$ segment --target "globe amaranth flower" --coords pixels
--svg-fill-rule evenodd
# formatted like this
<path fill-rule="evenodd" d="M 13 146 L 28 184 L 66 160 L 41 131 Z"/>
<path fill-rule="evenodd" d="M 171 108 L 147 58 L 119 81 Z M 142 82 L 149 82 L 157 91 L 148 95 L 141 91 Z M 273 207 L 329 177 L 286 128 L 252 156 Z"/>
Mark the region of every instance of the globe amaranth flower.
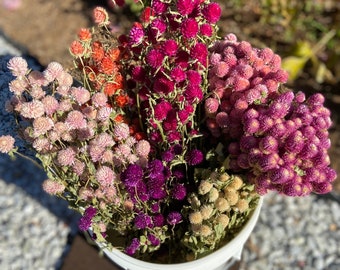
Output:
<path fill-rule="evenodd" d="M 134 164 L 130 164 L 121 174 L 121 179 L 124 184 L 128 187 L 136 187 L 138 183 L 142 181 L 143 177 L 143 169 L 138 165 Z"/>
<path fill-rule="evenodd" d="M 14 56 L 16 57 L 12 57 L 8 62 L 7 67 L 11 72 L 14 76 L 18 77 L 23 76 L 28 72 L 28 66 L 27 61 L 23 58 L 19 56 Z"/>
<path fill-rule="evenodd" d="M 164 54 L 168 56 L 172 56 L 176 55 L 178 49 L 178 45 L 176 41 L 172 39 L 171 39 L 164 41 L 164 43 L 162 45 L 162 49 Z"/>
<path fill-rule="evenodd" d="M 181 222 L 182 220 L 182 216 L 179 212 L 175 211 L 173 211 L 169 213 L 166 220 L 169 225 L 175 225 Z"/>
<path fill-rule="evenodd" d="M 177 184 L 173 187 L 172 191 L 172 195 L 174 199 L 179 200 L 183 200 L 186 196 L 187 192 L 185 186 L 182 184 Z"/>
<path fill-rule="evenodd" d="M 195 5 L 197 2 L 190 0 L 178 0 L 176 4 L 177 9 L 180 15 L 184 16 L 188 15 L 192 12 L 195 7 Z"/>
<path fill-rule="evenodd" d="M 164 77 L 160 77 L 155 79 L 153 87 L 153 91 L 156 93 L 161 93 L 168 94 L 174 91 L 174 82 Z"/>
<path fill-rule="evenodd" d="M 87 127 L 87 122 L 85 118 L 84 119 L 84 114 L 79 111 L 75 110 L 69 112 L 66 118 L 65 123 L 69 128 L 70 129 L 83 129 Z"/>
<path fill-rule="evenodd" d="M 68 166 L 73 164 L 75 160 L 76 153 L 72 147 L 68 147 L 65 149 L 63 149 L 59 151 L 57 155 L 57 159 L 58 163 L 62 166 Z"/>
<path fill-rule="evenodd" d="M 14 147 L 15 140 L 12 136 L 8 135 L 2 135 L 4 136 L 0 136 L 0 152 L 3 153 L 8 153 L 15 148 Z"/>
<path fill-rule="evenodd" d="M 197 165 L 203 161 L 204 157 L 203 158 L 203 154 L 200 150 L 196 149 L 193 149 L 188 153 L 186 157 L 186 162 L 187 160 L 188 164 L 193 166 Z"/>
<path fill-rule="evenodd" d="M 56 181 L 50 179 L 46 179 L 43 183 L 42 186 L 44 191 L 51 195 L 55 195 L 59 193 L 61 193 L 65 190 L 65 186 L 63 184 L 59 183 Z"/>
<path fill-rule="evenodd" d="M 199 30 L 199 28 L 198 24 L 196 20 L 192 18 L 188 18 L 183 21 L 181 27 L 181 33 L 184 37 L 188 39 L 196 37 Z"/>
<path fill-rule="evenodd" d="M 140 246 L 140 242 L 137 238 L 133 238 L 131 243 L 127 248 L 126 246 L 125 253 L 131 256 L 134 255 L 139 248 Z"/>
<path fill-rule="evenodd" d="M 165 119 L 168 113 L 172 108 L 172 106 L 170 102 L 164 100 L 158 103 L 154 106 L 154 116 L 156 120 L 160 121 Z"/>
<path fill-rule="evenodd" d="M 134 219 L 134 225 L 135 225 L 137 229 L 144 229 L 151 226 L 152 225 L 152 221 L 151 217 L 143 213 L 139 213 Z"/>
<path fill-rule="evenodd" d="M 179 82 L 181 82 L 185 80 L 186 78 L 186 74 L 182 68 L 177 66 L 178 67 L 173 68 L 171 72 L 170 71 L 170 76 L 174 81 L 178 83 Z"/>
<path fill-rule="evenodd" d="M 81 217 L 79 221 L 78 226 L 81 231 L 85 231 L 89 229 L 92 224 L 92 218 L 96 215 L 97 211 L 97 209 L 91 206 L 89 206 L 85 211 L 83 216 Z"/>
<path fill-rule="evenodd" d="M 202 12 L 205 19 L 210 23 L 216 23 L 219 19 L 221 15 L 221 8 L 219 4 L 217 3 L 210 3 L 205 7 L 203 8 Z"/>
<path fill-rule="evenodd" d="M 147 64 L 156 69 L 160 67 L 162 67 L 161 66 L 163 62 L 164 56 L 162 52 L 160 50 L 156 49 L 152 49 L 147 53 L 146 58 L 146 60 Z"/>
<path fill-rule="evenodd" d="M 129 33 L 129 45 L 132 46 L 136 46 L 142 43 L 142 42 L 144 38 L 144 31 L 141 25 L 137 24 L 135 24 L 131 29 Z"/>

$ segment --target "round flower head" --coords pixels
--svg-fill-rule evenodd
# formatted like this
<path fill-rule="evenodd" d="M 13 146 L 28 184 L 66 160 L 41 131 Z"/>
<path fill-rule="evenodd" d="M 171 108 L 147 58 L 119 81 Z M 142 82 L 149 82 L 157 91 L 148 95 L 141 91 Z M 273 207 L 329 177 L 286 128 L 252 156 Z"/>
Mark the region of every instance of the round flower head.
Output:
<path fill-rule="evenodd" d="M 144 38 L 144 32 L 142 28 L 139 24 L 135 24 L 131 29 L 129 33 L 129 43 L 131 46 L 135 46 L 141 44 Z"/>
<path fill-rule="evenodd" d="M 126 124 L 124 123 L 120 123 L 114 127 L 114 129 L 113 133 L 114 137 L 118 140 L 123 140 L 128 138 L 130 134 L 129 126 Z"/>
<path fill-rule="evenodd" d="M 203 154 L 200 150 L 196 149 L 192 149 L 187 155 L 186 159 L 189 165 L 197 165 L 203 161 L 204 157 L 203 158 Z"/>
<path fill-rule="evenodd" d="M 51 195 L 55 195 L 59 193 L 61 193 L 65 190 L 65 186 L 62 184 L 50 179 L 46 179 L 43 183 L 42 186 L 44 191 Z"/>
<path fill-rule="evenodd" d="M 66 147 L 68 148 L 59 151 L 57 155 L 57 159 L 58 163 L 62 166 L 68 166 L 73 164 L 75 160 L 76 152 L 70 147 Z"/>
<path fill-rule="evenodd" d="M 65 123 L 69 128 L 70 129 L 82 129 L 87 127 L 87 124 L 86 119 L 85 119 L 83 114 L 79 111 L 74 110 L 74 111 L 69 112 L 65 121 Z"/>
<path fill-rule="evenodd" d="M 116 177 L 114 172 L 110 168 L 106 166 L 103 166 L 99 168 L 96 173 L 96 179 L 101 185 L 105 187 L 108 186 L 112 185 L 115 178 Z"/>
<path fill-rule="evenodd" d="M 44 77 L 47 81 L 51 82 L 57 78 L 60 77 L 63 71 L 63 68 L 61 64 L 56 62 L 50 62 L 47 67 L 44 71 L 43 73 L 44 75 Z"/>
<path fill-rule="evenodd" d="M 162 65 L 164 57 L 163 53 L 159 50 L 155 49 L 151 49 L 146 56 L 146 58 L 147 64 L 148 64 L 152 67 L 156 69 L 160 67 Z"/>
<path fill-rule="evenodd" d="M 9 153 L 12 149 L 13 151 L 15 141 L 13 137 L 8 135 L 2 135 L 4 136 L 0 136 L 0 152 L 3 153 Z"/>
<path fill-rule="evenodd" d="M 170 40 L 166 40 L 163 44 L 162 49 L 163 47 L 163 53 L 168 56 L 173 56 L 177 53 L 178 45 L 176 41 L 171 39 Z"/>
<path fill-rule="evenodd" d="M 196 37 L 197 34 L 199 30 L 199 28 L 198 24 L 195 19 L 191 18 L 188 18 L 182 22 L 181 28 L 181 32 L 184 37 L 188 39 L 195 37 Z"/>
<path fill-rule="evenodd" d="M 172 213 L 171 211 L 167 217 L 167 223 L 170 225 L 175 225 L 181 222 L 182 220 L 182 216 L 179 212 L 173 211 Z"/>
<path fill-rule="evenodd" d="M 219 4 L 217 3 L 210 3 L 204 8 L 202 12 L 206 20 L 210 23 L 214 23 L 218 22 L 219 19 L 221 15 L 221 8 Z"/>
<path fill-rule="evenodd" d="M 104 8 L 100 7 L 96 7 L 93 11 L 93 16 L 94 22 L 100 25 L 104 25 L 109 24 L 109 17 L 107 12 Z"/>
<path fill-rule="evenodd" d="M 11 71 L 14 76 L 18 77 L 25 76 L 28 71 L 28 66 L 27 61 L 23 58 L 19 56 L 16 56 L 12 58 L 8 61 L 7 68 Z"/>

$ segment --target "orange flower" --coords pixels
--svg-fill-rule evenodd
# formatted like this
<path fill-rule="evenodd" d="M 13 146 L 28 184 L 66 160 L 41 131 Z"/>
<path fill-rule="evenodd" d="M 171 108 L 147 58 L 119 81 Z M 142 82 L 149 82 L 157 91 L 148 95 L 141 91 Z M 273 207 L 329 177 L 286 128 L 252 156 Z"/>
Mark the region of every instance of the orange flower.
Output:
<path fill-rule="evenodd" d="M 105 54 L 103 47 L 101 43 L 102 42 L 96 41 L 94 43 L 93 41 L 92 48 L 92 57 L 95 62 L 100 62 L 103 58 Z"/>
<path fill-rule="evenodd" d="M 103 8 L 101 7 L 97 7 L 93 10 L 93 14 L 94 22 L 100 25 L 104 25 L 109 23 L 109 19 L 107 11 Z"/>
<path fill-rule="evenodd" d="M 125 122 L 124 116 L 120 114 L 118 114 L 114 119 L 114 120 L 116 123 L 120 123 Z"/>
<path fill-rule="evenodd" d="M 108 51 L 108 54 L 112 61 L 118 61 L 120 58 L 120 49 L 116 47 L 112 48 Z"/>
<path fill-rule="evenodd" d="M 73 56 L 77 56 L 78 57 L 83 56 L 85 48 L 84 50 L 84 48 L 80 42 L 78 41 L 73 41 L 70 46 L 70 51 Z"/>
<path fill-rule="evenodd" d="M 92 36 L 92 35 L 89 29 L 85 28 L 81 28 L 78 33 L 78 36 L 81 41 L 86 41 L 91 40 Z"/>
<path fill-rule="evenodd" d="M 107 96 L 111 96 L 116 93 L 119 88 L 117 84 L 113 82 L 109 82 L 104 85 L 104 92 Z"/>
<path fill-rule="evenodd" d="M 115 64 L 109 57 L 104 57 L 101 62 L 100 65 L 100 70 L 105 74 L 110 75 L 114 73 L 116 65 Z"/>
<path fill-rule="evenodd" d="M 128 100 L 128 96 L 124 95 L 125 94 L 122 94 L 115 96 L 115 102 L 117 105 L 117 106 L 122 108 L 123 107 L 127 104 Z"/>

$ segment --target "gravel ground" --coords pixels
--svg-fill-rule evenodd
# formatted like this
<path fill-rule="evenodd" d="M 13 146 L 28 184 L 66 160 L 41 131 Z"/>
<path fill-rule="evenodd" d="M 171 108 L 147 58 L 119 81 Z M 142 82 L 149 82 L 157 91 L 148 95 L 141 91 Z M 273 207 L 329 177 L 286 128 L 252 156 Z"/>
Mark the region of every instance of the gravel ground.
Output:
<path fill-rule="evenodd" d="M 70 244 L 68 240 L 76 233 L 76 225 L 79 216 L 68 209 L 65 202 L 44 193 L 40 186 L 41 182 L 45 179 L 45 174 L 28 161 L 21 159 L 12 162 L 8 157 L 0 155 L 0 269 L 8 270 L 21 269 L 27 270 L 48 269 L 59 269 Z M 265 197 L 262 211 L 257 225 L 244 250 L 240 270 L 301 270 L 322 270 L 326 269 L 333 270 L 340 269 L 340 203 L 325 196 L 319 196 L 313 195 L 306 198 L 292 198 L 282 197 L 275 194 L 270 194 Z M 6 94 L 8 81 L 10 78 L 5 70 L 6 62 L 9 58 L 5 54 L 17 55 L 21 52 L 10 45 L 5 39 L 0 37 L 0 101 Z M 4 112 L 3 104 L 0 103 L 0 135 L 9 131 L 13 125 L 14 120 Z"/>

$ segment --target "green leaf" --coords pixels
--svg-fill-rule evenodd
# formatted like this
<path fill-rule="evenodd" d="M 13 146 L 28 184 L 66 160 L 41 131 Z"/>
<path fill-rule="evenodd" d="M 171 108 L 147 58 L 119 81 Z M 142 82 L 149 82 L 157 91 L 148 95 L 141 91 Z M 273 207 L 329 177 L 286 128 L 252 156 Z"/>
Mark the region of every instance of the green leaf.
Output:
<path fill-rule="evenodd" d="M 282 68 L 288 72 L 289 74 L 289 81 L 292 81 L 296 79 L 302 71 L 303 70 L 305 65 L 309 58 L 310 57 L 304 57 L 291 56 L 284 58 L 282 61 Z"/>

